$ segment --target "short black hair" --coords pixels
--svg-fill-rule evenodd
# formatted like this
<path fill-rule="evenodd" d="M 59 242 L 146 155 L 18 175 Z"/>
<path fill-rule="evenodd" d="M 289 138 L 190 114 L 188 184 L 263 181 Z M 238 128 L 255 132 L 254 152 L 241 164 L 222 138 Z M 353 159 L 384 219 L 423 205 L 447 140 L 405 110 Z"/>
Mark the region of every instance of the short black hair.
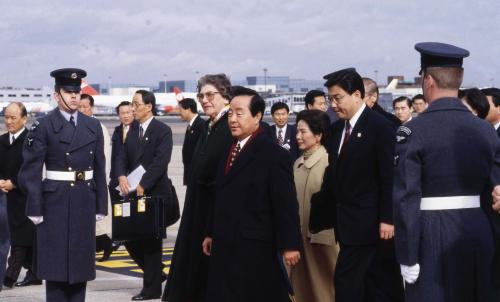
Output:
<path fill-rule="evenodd" d="M 131 102 L 127 101 L 122 101 L 122 102 L 118 104 L 118 106 L 114 109 L 116 109 L 116 113 L 119 114 L 119 111 L 120 107 L 125 106 L 131 106 Z"/>
<path fill-rule="evenodd" d="M 481 92 L 487 96 L 491 96 L 492 98 L 493 103 L 495 106 L 496 107 L 500 106 L 500 89 L 498 88 L 492 87 L 490 88 L 486 88 L 481 90 Z"/>
<path fill-rule="evenodd" d="M 134 93 L 139 94 L 141 94 L 144 104 L 151 104 L 152 106 L 152 111 L 153 115 L 157 115 L 156 108 L 156 99 L 154 93 L 151 92 L 146 90 L 138 90 Z"/>
<path fill-rule="evenodd" d="M 93 107 L 94 107 L 94 99 L 91 95 L 87 94 L 81 94 L 80 98 L 81 100 L 86 99 L 90 100 L 89 101 L 90 106 Z"/>
<path fill-rule="evenodd" d="M 393 103 L 392 104 L 394 109 L 396 103 L 397 103 L 401 102 L 406 101 L 407 104 L 410 109 L 411 109 L 412 105 L 412 101 L 407 97 L 405 96 L 401 96 L 393 100 Z"/>
<path fill-rule="evenodd" d="M 340 87 L 344 90 L 351 95 L 356 91 L 360 91 L 361 98 L 364 98 L 365 94 L 364 86 L 362 78 L 357 71 L 353 68 L 348 68 L 344 69 L 331 73 L 323 77 L 327 80 L 324 85 L 325 87 L 329 88 L 336 85 Z"/>
<path fill-rule="evenodd" d="M 485 119 L 488 114 L 489 110 L 489 104 L 487 99 L 485 95 L 477 88 L 471 88 L 469 89 L 459 90 L 459 98 L 465 100 L 470 107 L 477 112 L 477 116 L 482 119 Z"/>
<path fill-rule="evenodd" d="M 180 107 L 181 107 L 186 110 L 187 109 L 191 109 L 189 110 L 193 113 L 197 113 L 197 104 L 195 100 L 191 98 L 185 98 L 180 101 L 179 102 Z"/>
<path fill-rule="evenodd" d="M 311 90 L 305 95 L 304 100 L 306 108 L 308 108 L 308 106 L 313 106 L 316 97 L 325 97 L 325 93 L 323 91 L 317 90 Z"/>
<path fill-rule="evenodd" d="M 249 108 L 252 115 L 254 117 L 259 113 L 261 113 L 261 121 L 262 119 L 264 114 L 265 108 L 265 102 L 261 96 L 254 90 L 241 86 L 232 86 L 230 92 L 231 96 L 231 100 L 238 96 L 249 96 L 251 97 L 250 106 Z"/>
<path fill-rule="evenodd" d="M 330 126 L 330 120 L 327 114 L 320 110 L 313 109 L 311 110 L 304 110 L 298 113 L 296 120 L 297 125 L 301 120 L 305 122 L 309 127 L 312 133 L 316 135 L 322 134 L 321 143 L 322 145 L 326 145 L 328 130 Z"/>
<path fill-rule="evenodd" d="M 419 99 L 422 99 L 426 104 L 427 102 L 427 101 L 424 96 L 423 94 L 419 94 L 415 95 L 412 99 L 412 104 L 415 100 Z"/>
<path fill-rule="evenodd" d="M 280 109 L 286 109 L 287 113 L 289 113 L 289 108 L 287 104 L 283 102 L 275 102 L 271 107 L 271 115 L 273 115 L 275 111 L 279 110 Z"/>

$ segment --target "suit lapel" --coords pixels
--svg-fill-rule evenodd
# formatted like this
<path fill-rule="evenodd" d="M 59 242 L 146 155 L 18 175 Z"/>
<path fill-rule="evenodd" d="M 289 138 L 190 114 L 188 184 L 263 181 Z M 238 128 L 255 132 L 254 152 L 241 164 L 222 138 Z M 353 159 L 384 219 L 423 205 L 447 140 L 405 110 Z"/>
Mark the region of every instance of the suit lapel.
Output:
<path fill-rule="evenodd" d="M 255 155 L 257 151 L 260 141 L 265 134 L 261 133 L 257 134 L 255 138 L 249 140 L 243 148 L 238 156 L 235 160 L 233 166 L 229 170 L 229 171 L 225 177 L 224 182 L 225 184 L 231 180 L 236 178 L 234 177 L 246 168 L 245 167 L 252 163 L 255 159 Z M 231 152 L 231 150 L 228 151 Z M 229 154 L 226 155 L 229 156 Z"/>
<path fill-rule="evenodd" d="M 350 153 L 352 153 L 355 146 L 359 144 L 359 142 L 363 140 L 363 133 L 366 128 L 367 114 L 367 110 L 372 110 L 366 107 L 363 111 L 355 125 L 352 129 L 347 143 L 343 146 L 339 155 L 339 159 L 342 163 L 342 160 L 348 157 Z M 344 131 L 341 131 L 342 136 Z"/>
<path fill-rule="evenodd" d="M 52 118 L 51 119 L 52 126 L 55 133 L 59 133 L 58 137 L 60 142 L 64 143 L 69 145 L 72 141 L 75 130 L 71 124 L 66 120 L 58 109 L 56 109 Z"/>

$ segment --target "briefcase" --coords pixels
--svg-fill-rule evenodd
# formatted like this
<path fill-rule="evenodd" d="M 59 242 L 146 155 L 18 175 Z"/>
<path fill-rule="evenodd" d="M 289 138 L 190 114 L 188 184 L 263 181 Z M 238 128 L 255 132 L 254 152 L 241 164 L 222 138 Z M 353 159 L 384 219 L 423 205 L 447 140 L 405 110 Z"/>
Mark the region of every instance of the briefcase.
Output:
<path fill-rule="evenodd" d="M 120 200 L 112 201 L 112 236 L 114 241 L 125 241 L 147 239 L 160 239 L 166 237 L 165 213 L 165 209 L 168 197 L 162 196 L 143 196 L 139 197 L 135 196 L 130 196 Z"/>

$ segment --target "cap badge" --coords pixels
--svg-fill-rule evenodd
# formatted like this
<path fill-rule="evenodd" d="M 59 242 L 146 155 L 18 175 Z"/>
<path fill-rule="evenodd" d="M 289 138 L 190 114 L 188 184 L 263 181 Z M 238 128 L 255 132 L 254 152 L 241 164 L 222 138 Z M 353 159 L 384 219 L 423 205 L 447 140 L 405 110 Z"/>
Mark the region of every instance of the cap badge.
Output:
<path fill-rule="evenodd" d="M 73 79 L 76 79 L 77 78 L 77 74 L 76 73 L 72 73 L 70 77 Z"/>

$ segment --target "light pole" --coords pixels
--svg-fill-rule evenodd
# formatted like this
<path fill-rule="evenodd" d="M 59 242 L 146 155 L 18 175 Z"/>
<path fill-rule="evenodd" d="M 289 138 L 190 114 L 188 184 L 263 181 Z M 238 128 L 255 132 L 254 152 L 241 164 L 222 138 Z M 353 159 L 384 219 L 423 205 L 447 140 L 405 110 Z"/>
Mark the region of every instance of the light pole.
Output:
<path fill-rule="evenodd" d="M 378 86 L 378 70 L 374 70 L 375 77 L 375 81 L 377 84 Z"/>
<path fill-rule="evenodd" d="M 164 80 L 164 92 L 167 93 L 167 74 L 163 74 Z"/>
<path fill-rule="evenodd" d="M 110 76 L 108 76 L 108 95 L 112 94 L 111 93 L 111 83 L 112 77 Z"/>
<path fill-rule="evenodd" d="M 267 73 L 268 69 L 266 68 L 263 69 L 264 75 L 264 92 L 267 93 Z"/>

